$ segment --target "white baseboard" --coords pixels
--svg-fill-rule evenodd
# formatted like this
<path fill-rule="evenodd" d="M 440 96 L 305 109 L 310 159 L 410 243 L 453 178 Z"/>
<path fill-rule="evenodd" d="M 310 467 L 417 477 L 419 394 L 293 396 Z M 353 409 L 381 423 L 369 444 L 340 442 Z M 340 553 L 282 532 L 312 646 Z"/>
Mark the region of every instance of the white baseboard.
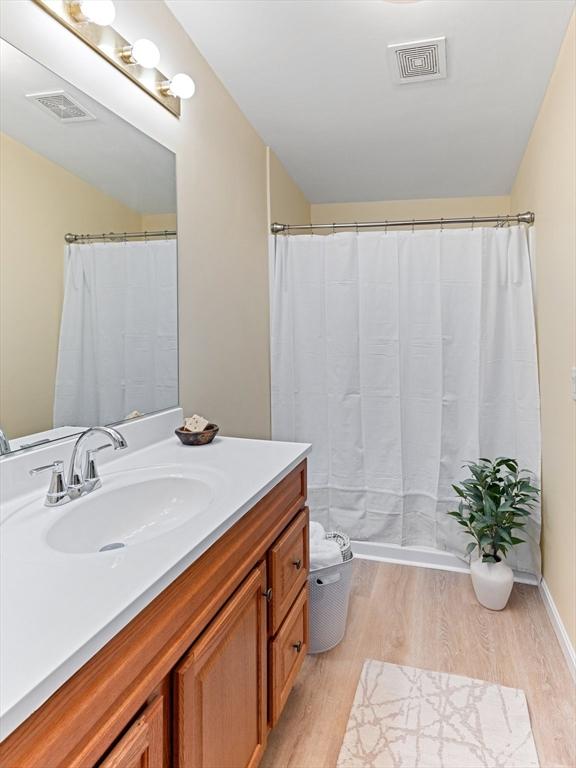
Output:
<path fill-rule="evenodd" d="M 576 682 L 576 650 L 572 644 L 554 601 L 549 589 L 544 579 L 542 579 L 539 586 L 539 590 L 550 620 L 564 655 L 572 677 Z"/>
<path fill-rule="evenodd" d="M 360 558 L 392 563 L 465 573 L 469 573 L 469 566 L 463 559 L 451 553 L 424 547 L 406 547 L 397 545 L 360 541 L 352 541 L 352 548 L 355 555 Z M 515 571 L 515 581 L 537 586 L 539 582 L 538 578 L 530 574 Z"/>

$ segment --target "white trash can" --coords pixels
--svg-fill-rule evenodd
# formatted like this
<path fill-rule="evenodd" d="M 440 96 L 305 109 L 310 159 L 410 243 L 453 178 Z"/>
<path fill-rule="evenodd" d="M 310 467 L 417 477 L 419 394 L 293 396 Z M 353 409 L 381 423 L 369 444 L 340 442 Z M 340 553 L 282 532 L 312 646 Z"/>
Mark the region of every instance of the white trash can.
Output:
<path fill-rule="evenodd" d="M 308 579 L 309 585 L 309 648 L 308 652 L 312 654 L 324 652 L 334 647 L 343 639 L 346 627 L 354 559 L 351 555 L 346 561 L 310 572 Z"/>

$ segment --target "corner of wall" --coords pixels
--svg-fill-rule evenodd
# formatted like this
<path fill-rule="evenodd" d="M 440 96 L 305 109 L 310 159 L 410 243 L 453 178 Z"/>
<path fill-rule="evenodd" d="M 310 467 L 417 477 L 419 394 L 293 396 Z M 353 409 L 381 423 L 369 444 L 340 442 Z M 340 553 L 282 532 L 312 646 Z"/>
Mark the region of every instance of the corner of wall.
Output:
<path fill-rule="evenodd" d="M 286 170 L 272 149 L 267 147 L 267 164 L 268 204 L 269 224 L 275 221 L 283 223 L 303 223 L 307 224 L 311 222 L 311 205 L 302 191 Z"/>

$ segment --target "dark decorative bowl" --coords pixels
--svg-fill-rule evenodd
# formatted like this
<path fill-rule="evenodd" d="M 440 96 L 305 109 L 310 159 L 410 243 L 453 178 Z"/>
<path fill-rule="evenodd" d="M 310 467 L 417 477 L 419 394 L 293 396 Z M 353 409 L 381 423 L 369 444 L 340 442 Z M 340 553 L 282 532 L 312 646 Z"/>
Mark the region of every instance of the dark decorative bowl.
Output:
<path fill-rule="evenodd" d="M 175 433 L 184 445 L 189 445 L 194 446 L 210 444 L 219 431 L 219 427 L 214 424 L 208 424 L 202 432 L 192 432 L 179 428 L 175 430 Z"/>

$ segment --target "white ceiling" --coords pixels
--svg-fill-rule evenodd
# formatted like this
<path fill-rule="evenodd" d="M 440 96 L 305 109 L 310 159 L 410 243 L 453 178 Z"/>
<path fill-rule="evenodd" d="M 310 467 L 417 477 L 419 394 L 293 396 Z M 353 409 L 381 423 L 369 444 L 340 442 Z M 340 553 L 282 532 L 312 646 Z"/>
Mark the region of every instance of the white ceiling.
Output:
<path fill-rule="evenodd" d="M 173 153 L 46 68 L 3 40 L 0 40 L 0 129 L 15 139 L 138 212 L 143 213 L 168 213 L 176 211 L 175 157 Z M 94 121 L 62 124 L 54 117 L 26 98 L 26 94 L 52 91 L 65 90 L 95 117 Z"/>
<path fill-rule="evenodd" d="M 312 203 L 505 194 L 510 191 L 574 5 L 574 0 L 423 0 L 409 4 L 377 0 L 165 0 L 263 139 L 270 145 Z M 395 83 L 388 68 L 387 45 L 442 36 L 447 37 L 448 79 L 402 85 Z"/>

